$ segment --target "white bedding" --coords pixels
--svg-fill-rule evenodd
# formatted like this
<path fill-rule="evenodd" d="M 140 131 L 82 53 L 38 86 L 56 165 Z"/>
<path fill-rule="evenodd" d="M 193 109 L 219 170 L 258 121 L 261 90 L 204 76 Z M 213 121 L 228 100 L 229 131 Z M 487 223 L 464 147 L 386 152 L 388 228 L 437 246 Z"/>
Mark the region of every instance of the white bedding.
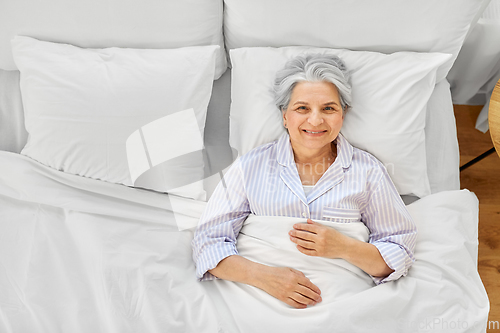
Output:
<path fill-rule="evenodd" d="M 217 332 L 256 332 L 259 324 L 266 324 L 265 331 L 281 331 L 289 325 L 289 332 L 323 331 L 328 332 L 485 332 L 489 305 L 487 296 L 477 272 L 477 232 L 478 202 L 476 196 L 466 190 L 443 192 L 425 197 L 408 206 L 419 230 L 415 255 L 417 260 L 407 276 L 397 281 L 366 289 L 347 297 L 326 301 L 305 310 L 292 309 L 278 301 L 271 304 L 278 310 L 263 311 L 266 307 L 250 307 L 245 304 L 258 304 L 259 298 L 251 291 L 232 301 L 243 305 L 237 307 L 227 300 L 232 296 L 222 285 L 235 284 L 222 281 L 197 282 L 191 254 L 192 229 L 185 229 L 180 225 L 193 225 L 205 206 L 204 202 L 180 198 L 174 201 L 166 195 L 66 174 L 48 168 L 17 154 L 0 151 L 0 333 L 39 332 Z M 321 319 L 316 328 L 311 316 Z M 288 314 L 293 314 L 292 318 L 281 320 Z M 171 207 L 175 201 L 175 217 Z"/>
<path fill-rule="evenodd" d="M 425 128 L 426 144 L 427 170 L 432 193 L 448 190 L 459 190 L 459 154 L 457 136 L 450 91 L 448 82 L 444 80 L 437 84 L 428 103 Z M 231 70 L 227 70 L 219 80 L 214 81 L 213 91 L 208 109 L 205 134 L 205 146 L 208 152 L 208 160 L 206 165 L 210 165 L 210 175 L 215 174 L 228 166 L 232 160 L 232 153 L 228 143 L 230 92 L 230 82 Z M 0 150 L 4 150 L 19 153 L 27 141 L 27 133 L 24 126 L 24 116 L 19 87 L 19 71 L 6 71 L 0 70 L 0 121 Z M 212 182 L 205 183 L 205 189 L 209 198 L 215 187 L 219 178 Z"/>
<path fill-rule="evenodd" d="M 368 291 L 375 286 L 372 278 L 357 267 L 341 259 L 329 259 L 318 257 L 308 257 L 297 250 L 294 243 L 289 240 L 288 232 L 295 223 L 305 223 L 306 219 L 300 218 L 250 215 L 245 221 L 238 237 L 237 247 L 240 254 L 253 261 L 272 266 L 291 267 L 302 272 L 321 290 L 322 302 L 306 309 L 296 309 L 285 304 L 259 289 L 248 285 L 222 280 L 213 281 L 224 301 L 228 305 L 229 311 L 240 332 L 295 332 L 299 326 L 302 332 L 317 332 L 330 331 L 338 328 L 332 318 L 336 318 L 338 311 L 335 304 L 341 304 L 358 294 Z M 324 221 L 317 221 L 361 241 L 367 242 L 369 237 L 369 229 L 361 222 L 343 223 Z"/>

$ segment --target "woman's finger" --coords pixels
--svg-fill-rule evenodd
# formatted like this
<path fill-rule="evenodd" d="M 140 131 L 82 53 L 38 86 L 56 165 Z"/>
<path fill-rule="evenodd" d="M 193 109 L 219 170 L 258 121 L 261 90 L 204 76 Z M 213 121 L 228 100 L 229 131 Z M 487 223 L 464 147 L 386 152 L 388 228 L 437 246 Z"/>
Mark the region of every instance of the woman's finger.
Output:
<path fill-rule="evenodd" d="M 301 239 L 306 240 L 313 242 L 315 242 L 314 241 L 318 235 L 315 233 L 314 233 L 307 231 L 302 231 L 293 229 L 288 232 L 289 235 L 294 236 Z"/>
<path fill-rule="evenodd" d="M 297 281 L 297 284 L 311 290 L 315 293 L 319 295 L 321 295 L 321 290 L 304 275 L 300 275 L 300 277 Z M 299 272 L 303 274 L 303 273 L 299 271 Z"/>
<path fill-rule="evenodd" d="M 320 294 L 316 291 L 313 290 L 309 288 L 299 284 L 297 287 L 296 292 L 316 302 L 320 302 L 322 300 Z M 319 291 L 319 288 L 316 289 Z"/>
<path fill-rule="evenodd" d="M 294 230 L 290 230 L 289 233 L 289 235 L 306 241 L 310 241 L 313 242 L 316 236 L 316 235 L 311 233 L 302 231 Z"/>
<path fill-rule="evenodd" d="M 318 254 L 316 250 L 312 249 L 308 249 L 303 247 L 299 245 L 297 245 L 297 248 L 300 252 L 310 256 L 318 256 Z"/>
<path fill-rule="evenodd" d="M 299 279 L 298 284 L 307 288 L 311 290 L 315 293 L 319 295 L 321 294 L 321 290 L 314 284 L 304 275 L 303 278 Z"/>
<path fill-rule="evenodd" d="M 285 303 L 295 308 L 301 309 L 306 308 L 307 308 L 307 305 L 303 304 L 300 303 L 293 299 L 294 298 L 289 297 L 284 300 Z"/>
<path fill-rule="evenodd" d="M 300 230 L 309 232 L 314 234 L 315 232 L 316 234 L 318 226 L 316 224 L 302 223 L 297 223 L 293 225 L 293 228 L 296 230 Z"/>
<path fill-rule="evenodd" d="M 301 239 L 301 238 L 290 236 L 291 241 L 305 248 L 310 250 L 314 250 L 315 248 L 315 243 L 311 241 Z"/>
<path fill-rule="evenodd" d="M 297 270 L 293 268 L 289 268 L 292 272 L 303 277 L 305 277 L 305 274 L 301 271 Z"/>
<path fill-rule="evenodd" d="M 310 289 L 319 295 L 321 294 L 321 293 L 320 289 L 307 278 L 303 272 L 292 268 L 289 268 L 292 272 L 298 275 L 299 275 L 299 279 L 297 281 L 298 284 L 302 286 L 306 287 Z"/>
<path fill-rule="evenodd" d="M 316 301 L 299 293 L 296 292 L 289 296 L 289 297 L 297 302 L 297 303 L 305 305 L 313 305 L 317 303 Z"/>

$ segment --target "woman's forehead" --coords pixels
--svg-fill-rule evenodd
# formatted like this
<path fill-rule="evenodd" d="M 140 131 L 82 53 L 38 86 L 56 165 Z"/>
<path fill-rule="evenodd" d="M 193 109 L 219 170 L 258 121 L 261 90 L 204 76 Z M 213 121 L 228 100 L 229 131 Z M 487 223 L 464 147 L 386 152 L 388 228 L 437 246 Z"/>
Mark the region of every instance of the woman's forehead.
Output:
<path fill-rule="evenodd" d="M 317 98 L 332 99 L 338 101 L 339 99 L 339 95 L 337 87 L 333 83 L 325 81 L 309 82 L 311 81 L 302 81 L 296 84 L 292 92 L 291 99 L 296 100 L 302 98 Z"/>

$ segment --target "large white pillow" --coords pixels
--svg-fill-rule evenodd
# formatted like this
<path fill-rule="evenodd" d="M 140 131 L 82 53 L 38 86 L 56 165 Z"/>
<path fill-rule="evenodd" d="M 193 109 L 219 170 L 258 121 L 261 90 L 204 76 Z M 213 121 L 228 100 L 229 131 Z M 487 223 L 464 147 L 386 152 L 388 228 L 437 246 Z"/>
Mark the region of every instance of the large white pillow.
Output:
<path fill-rule="evenodd" d="M 336 0 L 317 0 L 313 1 L 295 0 L 225 0 L 224 34 L 227 48 L 231 49 L 243 47 L 280 47 L 293 45 L 336 48 L 373 51 L 388 53 L 403 51 L 450 53 L 454 55 L 438 70 L 438 81 L 445 78 L 464 41 L 470 26 L 478 12 L 482 10 L 490 0 L 421 0 L 417 1 L 407 0 L 358 0 L 354 1 Z"/>
<path fill-rule="evenodd" d="M 1 1 L 0 18 L 0 68 L 8 70 L 16 69 L 11 50 L 10 40 L 17 35 L 31 36 L 41 40 L 69 44 L 81 47 L 90 48 L 122 47 L 148 49 L 162 49 L 195 46 L 220 45 L 221 47 L 217 52 L 217 63 L 216 76 L 219 77 L 227 68 L 222 29 L 223 23 L 223 0 L 191 0 L 187 1 L 171 0 L 128 0 L 120 1 L 96 0 L 74 1 L 50 0 L 39 1 L 33 0 Z"/>
<path fill-rule="evenodd" d="M 233 68 L 232 77 L 230 120 L 230 145 L 241 155 L 259 145 L 275 140 L 285 131 L 282 125 L 281 115 L 273 101 L 273 85 L 275 74 L 290 58 L 303 53 L 335 54 L 344 60 L 352 75 L 353 97 L 352 109 L 346 115 L 341 132 L 352 144 L 373 154 L 385 164 L 400 194 L 411 194 L 421 197 L 431 194 L 427 171 L 425 137 L 426 106 L 435 86 L 437 68 L 449 59 L 451 55 L 436 53 L 421 53 L 403 52 L 386 55 L 382 53 L 300 47 L 286 47 L 282 48 L 243 48 L 231 50 L 230 55 Z"/>
<path fill-rule="evenodd" d="M 203 200 L 206 194 L 203 188 L 203 142 L 206 114 L 213 84 L 216 56 L 219 46 L 203 46 L 161 50 L 127 49 L 114 48 L 100 49 L 83 49 L 70 45 L 39 41 L 29 37 L 17 36 L 12 41 L 14 58 L 21 73 L 20 81 L 21 93 L 24 107 L 26 128 L 29 134 L 28 141 L 21 153 L 55 169 L 74 174 L 129 186 L 137 186 Z"/>

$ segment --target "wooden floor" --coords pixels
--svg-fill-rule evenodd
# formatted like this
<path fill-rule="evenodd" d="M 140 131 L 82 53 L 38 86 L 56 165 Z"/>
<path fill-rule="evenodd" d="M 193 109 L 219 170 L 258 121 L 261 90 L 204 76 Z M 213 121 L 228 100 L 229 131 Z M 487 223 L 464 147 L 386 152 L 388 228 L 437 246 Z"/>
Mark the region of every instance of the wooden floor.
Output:
<path fill-rule="evenodd" d="M 491 306 L 489 316 L 489 321 L 500 321 L 500 159 L 496 152 L 461 172 L 461 188 L 465 188 L 475 193 L 479 200 L 479 252 L 478 265 L 479 273 L 489 296 Z M 472 106 L 454 105 L 460 151 L 460 160 L 462 165 L 493 147 L 489 133 L 484 134 L 475 129 L 476 118 L 482 107 L 478 106 Z M 491 324 L 489 332 L 500 332 L 497 326 L 495 330 Z"/>

